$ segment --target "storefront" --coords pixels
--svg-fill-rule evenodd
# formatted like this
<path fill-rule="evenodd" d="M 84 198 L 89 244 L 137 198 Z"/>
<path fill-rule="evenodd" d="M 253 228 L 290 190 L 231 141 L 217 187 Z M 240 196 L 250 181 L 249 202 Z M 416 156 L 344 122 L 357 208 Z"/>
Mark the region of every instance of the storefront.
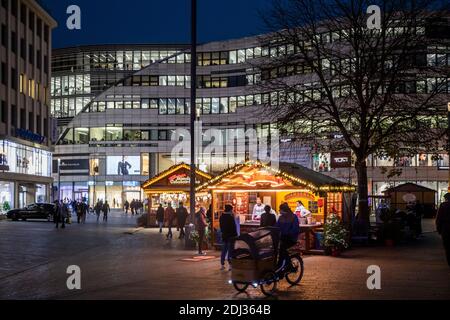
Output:
<path fill-rule="evenodd" d="M 190 175 L 190 166 L 184 163 L 177 165 L 175 165 L 164 171 L 142 184 L 142 188 L 148 201 L 149 206 L 150 224 L 154 223 L 157 209 L 160 203 L 165 207 L 170 203 L 174 209 L 178 207 L 180 202 L 184 203 L 186 207 L 189 207 Z M 205 172 L 197 169 L 196 172 L 196 185 L 200 185 L 205 183 L 211 179 L 211 176 Z M 207 205 L 211 196 L 206 192 L 200 192 L 196 194 L 196 203 Z"/>
<path fill-rule="evenodd" d="M 33 203 L 50 202 L 52 180 L 51 175 L 51 151 L 36 147 L 34 143 L 22 141 L 22 142 L 14 138 L 8 138 L 11 140 L 0 140 L 0 171 L 1 175 L 0 182 L 0 213 L 4 213 L 10 209 L 15 208 L 21 208 Z"/>
<path fill-rule="evenodd" d="M 89 181 L 86 191 L 86 196 L 88 197 L 89 203 L 92 207 L 99 200 L 103 201 L 107 200 L 112 210 L 113 209 L 122 209 L 127 200 L 130 204 L 132 200 L 143 200 L 143 194 L 141 190 L 139 181 Z M 80 191 L 84 196 L 84 191 Z"/>
<path fill-rule="evenodd" d="M 212 197 L 213 218 L 212 226 L 215 231 L 219 230 L 219 219 L 227 203 L 233 205 L 235 213 L 239 216 L 241 224 L 241 232 L 246 232 L 259 227 L 259 222 L 254 220 L 252 216 L 254 205 L 260 200 L 263 204 L 271 206 L 277 212 L 282 203 L 287 203 L 291 209 L 295 211 L 299 200 L 311 214 L 310 218 L 300 220 L 300 226 L 304 231 L 303 246 L 307 250 L 319 247 L 314 243 L 313 233 L 321 228 L 325 222 L 328 214 L 333 211 L 347 221 L 353 213 L 351 196 L 355 190 L 354 186 L 349 185 L 335 179 L 298 165 L 289 163 L 280 163 L 278 168 L 273 168 L 258 162 L 251 161 L 237 166 L 226 171 L 197 188 L 197 192 L 210 192 Z"/>

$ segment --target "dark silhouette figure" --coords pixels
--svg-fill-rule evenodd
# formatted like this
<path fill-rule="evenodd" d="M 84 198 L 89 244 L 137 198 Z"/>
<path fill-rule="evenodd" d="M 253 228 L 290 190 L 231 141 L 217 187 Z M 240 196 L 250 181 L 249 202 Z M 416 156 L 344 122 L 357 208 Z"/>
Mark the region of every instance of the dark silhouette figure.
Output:
<path fill-rule="evenodd" d="M 450 193 L 446 193 L 444 197 L 445 201 L 440 205 L 437 216 L 436 221 L 436 225 L 438 233 L 442 236 L 443 244 L 445 249 L 447 262 L 450 267 Z"/>
<path fill-rule="evenodd" d="M 106 200 L 102 207 L 103 215 L 103 221 L 106 222 L 107 222 L 108 218 L 108 214 L 110 211 L 110 207 L 107 201 Z"/>
<path fill-rule="evenodd" d="M 264 208 L 264 212 L 261 216 L 260 223 L 260 227 L 271 227 L 275 226 L 276 222 L 276 217 L 272 212 L 272 210 L 270 206 L 266 205 Z"/>
<path fill-rule="evenodd" d="M 188 214 L 187 210 L 183 205 L 183 203 L 180 203 L 178 208 L 176 210 L 177 221 L 177 225 L 180 231 L 179 238 L 180 239 L 181 239 L 185 236 L 185 232 L 184 228 L 185 228 L 186 221 Z"/>

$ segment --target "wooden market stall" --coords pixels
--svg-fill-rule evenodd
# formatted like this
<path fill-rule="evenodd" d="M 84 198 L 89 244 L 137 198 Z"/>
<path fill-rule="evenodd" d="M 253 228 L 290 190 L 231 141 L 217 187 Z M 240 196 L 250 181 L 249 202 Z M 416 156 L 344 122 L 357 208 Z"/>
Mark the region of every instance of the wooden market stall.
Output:
<path fill-rule="evenodd" d="M 409 202 L 410 203 L 415 203 L 416 201 L 423 205 L 424 208 L 425 216 L 433 217 L 436 213 L 436 195 L 437 191 L 432 189 L 415 184 L 411 183 L 405 183 L 400 185 L 387 189 L 384 193 L 389 200 L 390 207 L 402 210 L 405 210 Z"/>
<path fill-rule="evenodd" d="M 348 213 L 351 208 L 348 195 L 352 194 L 355 190 L 354 186 L 349 185 L 325 175 L 295 164 L 280 162 L 278 168 L 273 168 L 259 162 L 249 161 L 227 170 L 198 187 L 197 191 L 201 192 L 210 191 L 212 198 L 212 206 L 213 210 L 212 225 L 215 231 L 219 230 L 219 219 L 227 203 L 233 205 L 235 213 L 240 217 L 240 232 L 246 232 L 251 231 L 259 227 L 259 221 L 252 221 L 252 211 L 259 198 L 263 204 L 270 205 L 277 213 L 281 204 L 286 202 L 294 212 L 296 208 L 298 200 L 312 213 L 312 218 L 301 220 L 300 225 L 303 236 L 301 244 L 306 252 L 321 248 L 314 242 L 315 232 L 319 232 L 325 221 L 329 212 L 334 211 L 341 216 Z M 219 241 L 215 235 L 214 240 Z"/>
<path fill-rule="evenodd" d="M 170 202 L 173 208 L 177 208 L 182 201 L 189 211 L 190 172 L 190 165 L 183 163 L 173 166 L 144 182 L 141 186 L 148 200 L 148 213 L 149 217 L 147 225 L 156 225 L 156 210 L 161 203 L 165 208 Z M 211 175 L 198 169 L 196 171 L 196 185 L 200 185 L 205 183 L 211 179 Z M 196 193 L 196 202 L 205 206 L 209 204 L 210 195 L 207 193 Z"/>

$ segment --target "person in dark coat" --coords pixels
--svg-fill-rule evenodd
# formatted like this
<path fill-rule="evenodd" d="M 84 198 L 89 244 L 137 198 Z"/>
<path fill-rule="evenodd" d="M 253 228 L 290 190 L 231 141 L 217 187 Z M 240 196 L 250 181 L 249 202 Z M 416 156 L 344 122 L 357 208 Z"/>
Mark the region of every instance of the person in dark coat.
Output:
<path fill-rule="evenodd" d="M 279 267 L 288 266 L 288 268 L 292 267 L 290 261 L 289 256 L 288 249 L 293 246 L 297 243 L 300 232 L 299 223 L 298 217 L 294 214 L 286 202 L 280 205 L 280 216 L 275 226 L 280 229 L 280 240 L 279 263 Z"/>
<path fill-rule="evenodd" d="M 131 202 L 130 206 L 131 210 L 131 214 L 134 215 L 135 213 L 135 207 L 136 203 L 134 198 Z"/>
<path fill-rule="evenodd" d="M 162 205 L 163 204 L 160 204 L 157 210 L 156 214 L 156 218 L 160 231 L 159 229 L 159 233 L 162 233 L 162 229 L 164 224 L 164 209 Z"/>
<path fill-rule="evenodd" d="M 261 216 L 260 223 L 260 227 L 271 227 L 275 226 L 276 222 L 276 218 L 275 214 L 272 213 L 272 208 L 268 205 L 267 204 L 264 208 L 264 212 Z"/>
<path fill-rule="evenodd" d="M 57 204 L 56 211 L 56 219 L 55 221 L 57 230 L 59 228 L 59 224 L 61 221 L 61 228 L 64 229 L 65 227 L 66 218 L 68 217 L 68 209 L 66 205 L 65 205 L 63 201 L 58 202 L 57 200 L 56 203 Z"/>
<path fill-rule="evenodd" d="M 79 225 L 82 219 L 83 213 L 83 205 L 81 201 L 78 201 L 76 204 L 75 208 L 76 208 L 77 222 Z"/>
<path fill-rule="evenodd" d="M 450 266 L 450 193 L 446 193 L 444 197 L 445 201 L 440 206 L 437 214 L 436 221 L 436 227 L 438 232 L 442 237 L 444 248 L 446 253 L 446 257 L 448 265 Z"/>
<path fill-rule="evenodd" d="M 130 208 L 130 204 L 127 199 L 124 204 L 124 208 L 125 214 L 128 214 L 129 206 Z"/>
<path fill-rule="evenodd" d="M 229 265 L 229 270 L 231 270 L 231 252 L 233 245 L 234 239 L 237 235 L 236 225 L 233 213 L 233 207 L 230 205 L 225 205 L 225 212 L 221 215 L 220 220 L 220 228 L 222 235 L 222 240 L 221 263 L 221 270 L 225 270 L 225 259 L 227 256 Z"/>
<path fill-rule="evenodd" d="M 97 222 L 99 221 L 100 215 L 102 208 L 103 204 L 99 199 L 94 207 L 94 210 L 97 217 Z"/>
<path fill-rule="evenodd" d="M 168 239 L 170 238 L 171 240 L 173 236 L 172 231 L 173 224 L 175 217 L 175 212 L 170 203 L 169 203 L 167 208 L 165 210 L 165 220 L 168 227 L 168 233 L 166 238 Z"/>
<path fill-rule="evenodd" d="M 108 218 L 108 214 L 110 211 L 110 207 L 108 203 L 108 201 L 104 201 L 106 202 L 104 203 L 102 208 L 103 214 L 103 221 L 106 222 L 107 222 Z"/>
<path fill-rule="evenodd" d="M 184 228 L 185 228 L 186 221 L 188 214 L 187 209 L 184 207 L 182 202 L 180 202 L 179 206 L 176 210 L 177 221 L 177 225 L 180 231 L 179 238 L 180 239 L 181 239 L 185 236 L 185 232 Z"/>

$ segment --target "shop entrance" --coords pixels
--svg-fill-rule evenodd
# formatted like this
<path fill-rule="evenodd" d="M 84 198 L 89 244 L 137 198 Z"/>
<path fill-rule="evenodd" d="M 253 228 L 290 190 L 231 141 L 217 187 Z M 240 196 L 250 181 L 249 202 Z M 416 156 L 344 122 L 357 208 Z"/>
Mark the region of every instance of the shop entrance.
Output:
<path fill-rule="evenodd" d="M 84 201 L 88 199 L 88 191 L 87 189 L 85 190 L 79 190 L 74 192 L 74 196 L 75 200 L 80 200 Z"/>

